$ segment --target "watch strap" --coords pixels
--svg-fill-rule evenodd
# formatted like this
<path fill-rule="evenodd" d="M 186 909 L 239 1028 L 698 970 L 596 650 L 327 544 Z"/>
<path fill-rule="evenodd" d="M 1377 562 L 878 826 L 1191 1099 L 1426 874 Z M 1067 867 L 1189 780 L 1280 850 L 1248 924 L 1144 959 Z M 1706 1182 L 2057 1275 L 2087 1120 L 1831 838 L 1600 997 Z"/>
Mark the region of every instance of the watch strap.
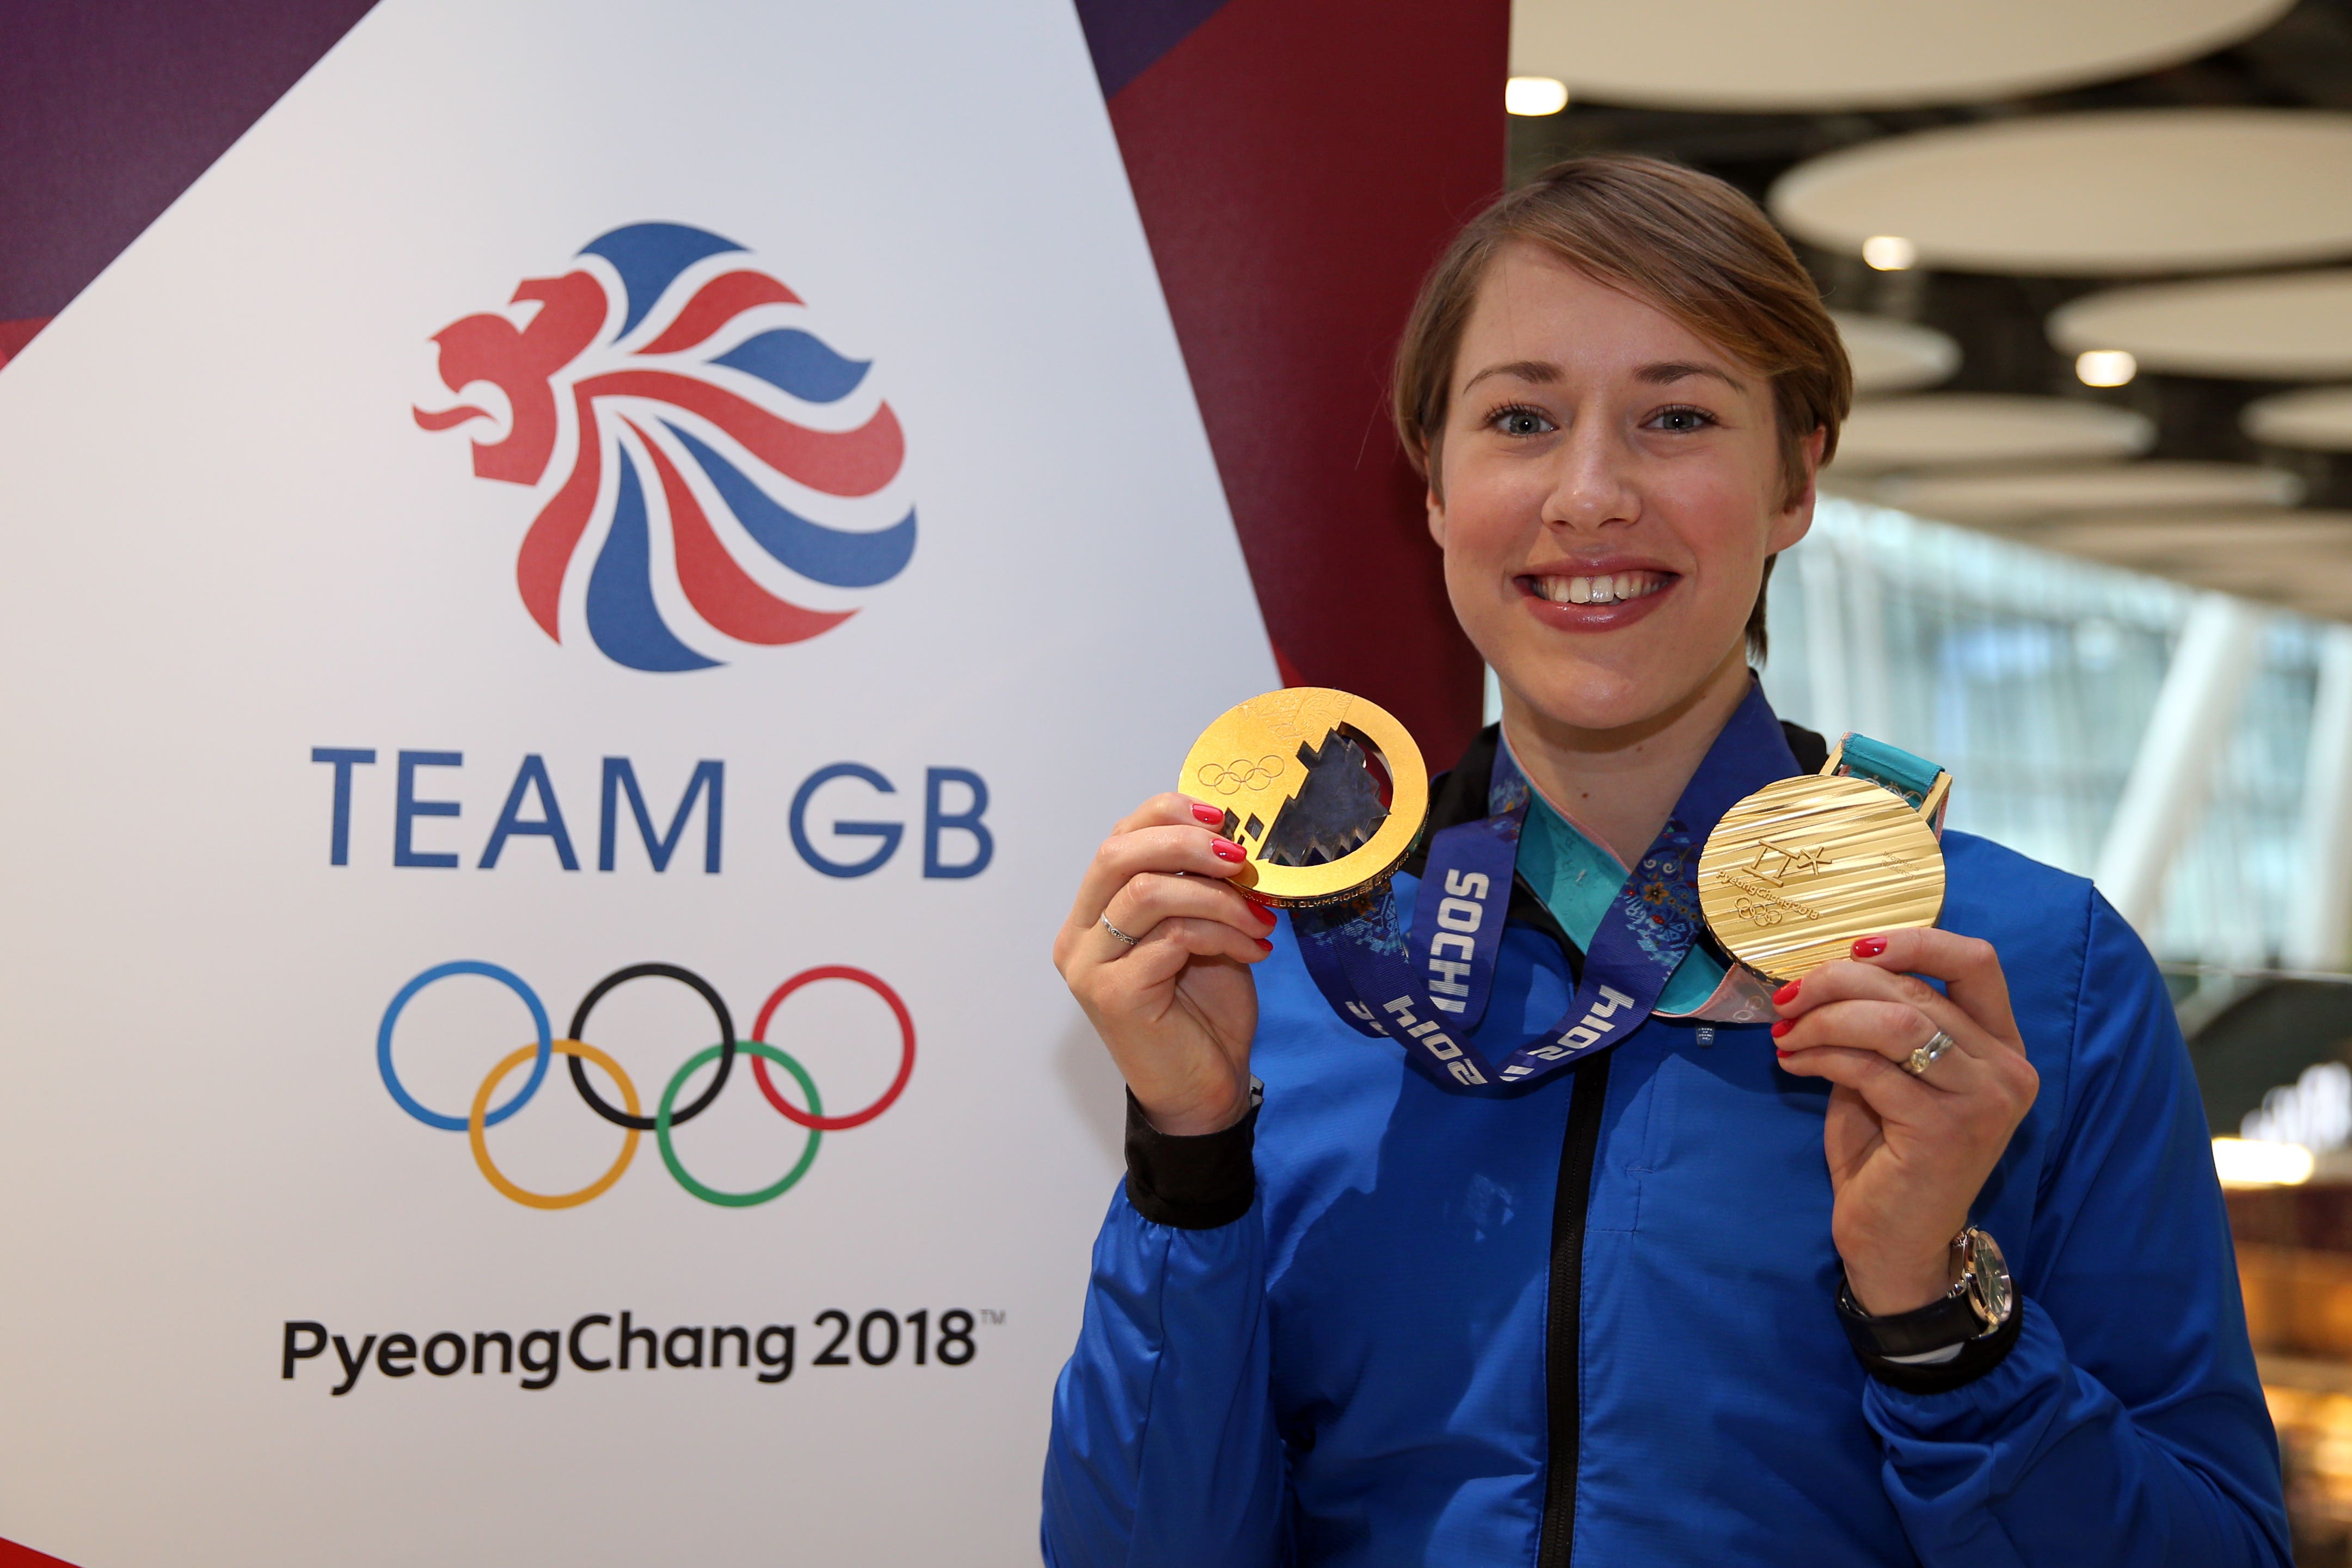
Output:
<path fill-rule="evenodd" d="M 1958 1288 L 1929 1304 L 1904 1313 L 1875 1317 L 1864 1312 L 1842 1275 L 1836 1301 L 1840 1321 L 1855 1350 L 1867 1360 L 1918 1355 L 1959 1344 L 1985 1333 L 1985 1326 L 1964 1291 Z"/>
<path fill-rule="evenodd" d="M 1906 1364 L 1856 1351 L 1857 1358 L 1874 1381 L 1904 1394 L 1934 1395 L 1958 1389 L 1990 1373 L 2006 1359 L 2021 1336 L 2026 1307 L 2021 1296 L 2003 1324 L 1990 1333 L 1965 1342 L 1955 1357 L 1931 1364 Z"/>

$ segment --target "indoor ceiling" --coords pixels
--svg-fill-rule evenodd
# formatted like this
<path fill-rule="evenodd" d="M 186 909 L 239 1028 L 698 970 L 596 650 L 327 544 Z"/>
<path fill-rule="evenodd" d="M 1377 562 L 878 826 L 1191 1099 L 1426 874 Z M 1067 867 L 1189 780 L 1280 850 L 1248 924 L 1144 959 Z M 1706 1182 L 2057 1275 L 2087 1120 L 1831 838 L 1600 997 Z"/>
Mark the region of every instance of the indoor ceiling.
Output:
<path fill-rule="evenodd" d="M 2052 313 L 2048 324 L 2052 343 L 2069 353 L 2093 349 L 2122 349 L 2133 353 L 2142 370 L 2198 376 L 2245 379 L 2308 380 L 2352 375 L 2352 267 L 2228 277 L 2105 290 L 2073 300 Z M 2346 190 L 2352 194 L 2352 171 L 2347 171 Z"/>
<path fill-rule="evenodd" d="M 2250 402 L 2241 414 L 2241 424 L 2252 440 L 2273 446 L 2323 451 L 2352 452 L 2352 386 L 2322 386 L 2273 394 Z"/>
<path fill-rule="evenodd" d="M 2352 513 L 2172 513 L 2072 520 L 2021 536 L 2045 548 L 2171 578 L 2192 584 L 2272 601 L 2308 612 L 2342 618 L 2341 605 L 2352 595 Z"/>
<path fill-rule="evenodd" d="M 1913 395 L 1859 401 L 1842 432 L 1834 467 L 1841 475 L 1963 464 L 2127 457 L 2147 451 L 2157 436 L 2154 423 L 2137 412 L 2087 400 L 1976 392 L 1925 392 Z"/>
<path fill-rule="evenodd" d="M 1774 182 L 1767 204 L 1783 228 L 1818 246 L 1859 254 L 1872 235 L 1896 235 L 1910 243 L 1920 267 L 1949 270 L 2099 277 L 2249 267 L 2331 258 L 2352 252 L 2352 114 L 2249 109 L 2200 108 L 2024 116 L 1882 138 L 1805 161 Z"/>
<path fill-rule="evenodd" d="M 1831 313 L 1849 356 L 1857 397 L 1916 390 L 1942 383 L 1957 371 L 1961 358 L 1958 345 L 1947 334 L 1921 325 L 1885 317 L 1833 309 Z"/>
<path fill-rule="evenodd" d="M 2149 70 L 2197 57 L 2268 26 L 2287 8 L 2287 0 L 1683 0 L 1667 14 L 1607 0 L 1514 0 L 1512 72 L 1560 79 L 1580 98 L 1677 110 L 1808 110 L 1964 103 L 2050 91 Z"/>
<path fill-rule="evenodd" d="M 2021 468 L 1944 469 L 1891 475 L 1869 487 L 1869 498 L 1927 517 L 1971 524 L 2014 525 L 2069 515 L 2124 510 L 2292 507 L 2301 499 L 2305 486 L 2294 475 L 2261 465 L 2155 461 Z"/>
<path fill-rule="evenodd" d="M 1664 29 L 1649 14 L 1585 0 L 1516 0 L 1513 69 L 1569 83 L 1565 111 L 1511 122 L 1514 177 L 1579 152 L 1645 151 L 1710 170 L 1772 205 L 1840 318 L 1862 397 L 1825 486 L 2141 570 L 2352 621 L 2352 0 L 1984 0 L 1968 6 L 1855 0 L 1686 0 Z M 2120 385 L 2087 385 L 2076 370 L 2083 350 L 2127 350 L 2138 371 Z"/>

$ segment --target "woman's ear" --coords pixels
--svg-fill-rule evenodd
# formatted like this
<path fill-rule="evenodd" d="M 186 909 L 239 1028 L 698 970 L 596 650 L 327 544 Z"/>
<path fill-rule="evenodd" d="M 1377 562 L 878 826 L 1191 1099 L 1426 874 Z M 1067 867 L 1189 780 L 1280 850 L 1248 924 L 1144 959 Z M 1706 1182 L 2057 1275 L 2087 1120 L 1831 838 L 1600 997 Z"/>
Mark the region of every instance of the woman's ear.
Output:
<path fill-rule="evenodd" d="M 1419 466 L 1426 480 L 1424 504 L 1430 535 L 1442 550 L 1447 543 L 1447 528 L 1440 467 L 1443 448 L 1426 444 L 1422 446 Z"/>
<path fill-rule="evenodd" d="M 1800 541 L 1810 530 L 1817 497 L 1817 477 L 1826 440 L 1826 429 L 1817 427 L 1802 443 L 1801 458 L 1804 467 L 1804 484 L 1793 499 L 1773 516 L 1766 546 L 1766 554 L 1775 555 Z"/>

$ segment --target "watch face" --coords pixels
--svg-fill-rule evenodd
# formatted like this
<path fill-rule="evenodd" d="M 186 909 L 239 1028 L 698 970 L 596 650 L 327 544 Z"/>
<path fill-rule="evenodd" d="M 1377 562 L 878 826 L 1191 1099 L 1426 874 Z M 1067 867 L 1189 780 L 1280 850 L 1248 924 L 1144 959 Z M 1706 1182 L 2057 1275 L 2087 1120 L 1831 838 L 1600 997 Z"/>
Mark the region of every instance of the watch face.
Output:
<path fill-rule="evenodd" d="M 1969 1230 L 1969 1300 L 1988 1331 L 2005 1324 L 2014 1306 L 2014 1290 L 2001 1252 L 1991 1238 L 1980 1229 Z"/>

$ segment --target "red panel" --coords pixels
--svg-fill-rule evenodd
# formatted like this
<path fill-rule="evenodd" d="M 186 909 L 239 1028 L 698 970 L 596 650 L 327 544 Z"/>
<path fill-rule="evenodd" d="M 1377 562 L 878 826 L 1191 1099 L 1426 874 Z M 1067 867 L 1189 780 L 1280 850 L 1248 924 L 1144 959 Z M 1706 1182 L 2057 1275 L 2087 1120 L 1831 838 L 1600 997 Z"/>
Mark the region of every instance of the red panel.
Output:
<path fill-rule="evenodd" d="M 1389 361 L 1421 279 L 1455 228 L 1500 189 L 1505 156 L 1508 0 L 1232 0 L 1113 98 L 1109 107 L 1264 613 L 1287 679 L 1354 690 L 1397 713 L 1439 768 L 1448 765 L 1477 725 L 1481 664 L 1454 622 L 1424 520 L 1422 487 L 1398 450 L 1384 412 Z"/>
<path fill-rule="evenodd" d="M 0 1568 L 74 1568 L 63 1561 L 5 1540 L 0 1540 Z"/>
<path fill-rule="evenodd" d="M 18 354 L 52 318 L 35 317 L 0 322 L 0 365 L 4 365 Z"/>

